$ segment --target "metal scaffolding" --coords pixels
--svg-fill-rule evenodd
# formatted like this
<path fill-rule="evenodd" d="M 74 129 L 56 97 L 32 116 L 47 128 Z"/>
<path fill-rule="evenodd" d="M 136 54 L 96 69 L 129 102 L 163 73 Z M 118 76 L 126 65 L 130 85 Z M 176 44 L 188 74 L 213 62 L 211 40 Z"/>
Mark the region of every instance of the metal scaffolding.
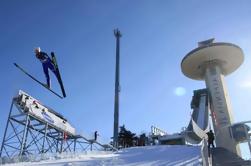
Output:
<path fill-rule="evenodd" d="M 33 108 L 27 106 L 26 100 L 21 100 L 24 96 L 19 94 L 19 97 L 14 97 L 12 101 L 8 118 L 4 134 L 0 152 L 0 156 L 2 160 L 5 159 L 5 160 L 19 157 L 23 158 L 23 157 L 32 155 L 50 153 L 75 152 L 82 152 L 90 150 L 113 150 L 113 147 L 109 145 L 103 145 L 98 142 L 94 140 L 89 140 L 81 135 L 77 135 L 54 125 L 49 121 L 45 119 L 40 118 L 29 109 Z M 30 96 L 26 96 L 26 98 Z"/>

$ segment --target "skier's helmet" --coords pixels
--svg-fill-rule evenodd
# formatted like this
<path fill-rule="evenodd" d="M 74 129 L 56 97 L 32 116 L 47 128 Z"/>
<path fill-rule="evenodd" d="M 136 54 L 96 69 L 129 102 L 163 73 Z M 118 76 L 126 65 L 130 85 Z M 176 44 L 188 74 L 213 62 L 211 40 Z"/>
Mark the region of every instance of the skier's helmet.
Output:
<path fill-rule="evenodd" d="M 40 47 L 36 47 L 34 50 L 35 53 L 39 53 L 41 51 Z"/>

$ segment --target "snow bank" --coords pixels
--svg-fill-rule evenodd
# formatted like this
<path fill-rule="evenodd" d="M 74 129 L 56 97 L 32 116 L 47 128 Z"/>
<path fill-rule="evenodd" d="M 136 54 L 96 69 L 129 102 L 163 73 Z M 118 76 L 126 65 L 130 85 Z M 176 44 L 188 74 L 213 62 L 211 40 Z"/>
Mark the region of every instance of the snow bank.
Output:
<path fill-rule="evenodd" d="M 193 166 L 202 165 L 201 163 L 200 146 L 195 147 L 191 146 L 169 146 L 156 146 L 136 147 L 125 149 L 115 153 L 109 152 L 91 152 L 79 154 L 71 155 L 63 154 L 58 158 L 52 158 L 48 160 L 39 162 L 30 162 L 14 164 L 9 164 L 5 166 L 9 166 L 53 166 L 119 166 L 175 166 L 180 166 L 187 165 Z"/>

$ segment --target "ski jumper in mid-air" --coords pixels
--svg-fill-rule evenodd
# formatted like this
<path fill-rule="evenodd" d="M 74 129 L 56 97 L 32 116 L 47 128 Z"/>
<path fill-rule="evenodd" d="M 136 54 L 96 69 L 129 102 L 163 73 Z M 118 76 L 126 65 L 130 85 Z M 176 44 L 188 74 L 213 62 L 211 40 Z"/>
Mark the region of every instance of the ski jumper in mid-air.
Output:
<path fill-rule="evenodd" d="M 34 50 L 36 58 L 40 60 L 42 64 L 44 73 L 46 78 L 46 84 L 40 81 L 30 74 L 23 68 L 16 63 L 14 63 L 15 66 L 25 74 L 32 79 L 50 91 L 54 94 L 62 99 L 62 98 L 66 97 L 65 89 L 64 88 L 63 81 L 62 81 L 59 69 L 56 58 L 54 52 L 51 52 L 51 57 L 48 56 L 47 53 L 40 51 L 42 50 L 38 47 Z M 54 73 L 60 86 L 62 93 L 63 96 L 60 95 L 50 88 L 51 87 L 50 80 L 49 69 Z"/>
<path fill-rule="evenodd" d="M 56 67 L 55 65 L 51 59 L 47 54 L 47 53 L 41 51 L 41 50 L 38 46 L 34 51 L 37 58 L 38 59 L 39 59 L 42 64 L 44 73 L 46 78 L 47 83 L 47 87 L 49 88 L 51 87 L 50 80 L 49 69 L 54 73 L 58 81 L 59 81 L 59 74 L 57 70 L 56 71 Z"/>

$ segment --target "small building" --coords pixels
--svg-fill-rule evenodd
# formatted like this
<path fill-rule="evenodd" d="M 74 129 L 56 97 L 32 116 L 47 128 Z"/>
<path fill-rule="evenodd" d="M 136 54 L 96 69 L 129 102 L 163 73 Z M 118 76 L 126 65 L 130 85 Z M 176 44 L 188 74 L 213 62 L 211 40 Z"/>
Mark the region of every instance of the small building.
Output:
<path fill-rule="evenodd" d="M 158 140 L 160 145 L 185 145 L 185 139 L 183 134 L 179 133 L 174 133 L 176 134 L 168 135 L 159 136 Z"/>

